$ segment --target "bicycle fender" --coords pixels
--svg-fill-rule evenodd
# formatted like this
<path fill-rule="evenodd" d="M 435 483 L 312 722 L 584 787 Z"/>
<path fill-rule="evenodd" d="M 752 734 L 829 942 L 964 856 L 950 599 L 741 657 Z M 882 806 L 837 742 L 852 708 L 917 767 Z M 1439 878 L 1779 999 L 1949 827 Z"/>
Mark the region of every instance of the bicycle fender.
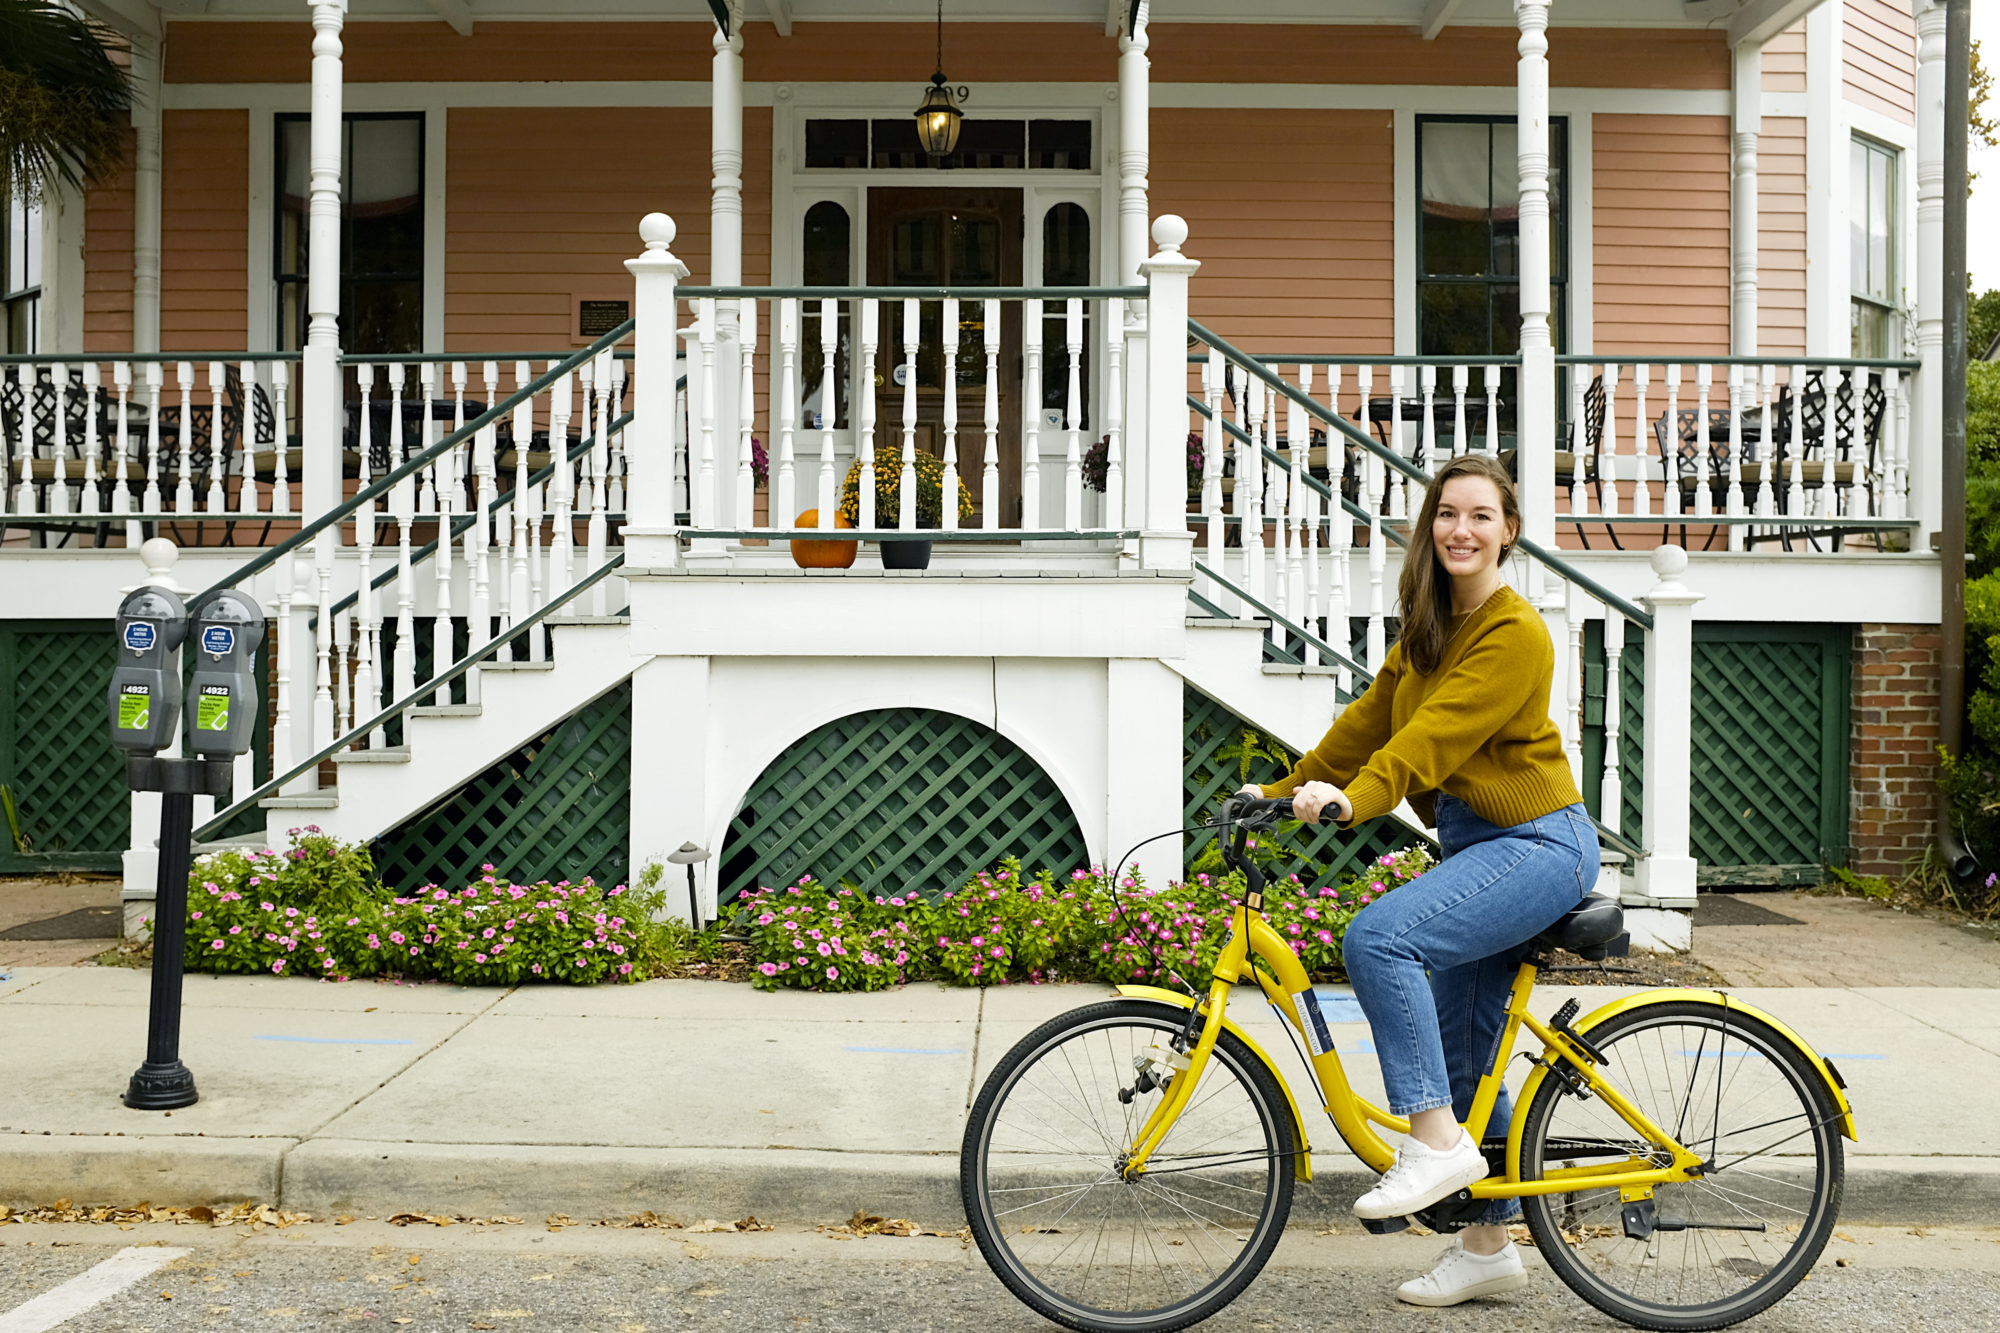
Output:
<path fill-rule="evenodd" d="M 1687 988 L 1663 988 L 1640 992 L 1608 1003 L 1572 1023 L 1574 1030 L 1587 1035 L 1590 1030 L 1616 1016 L 1646 1004 L 1674 1000 L 1698 1000 L 1713 1003 L 1763 1022 L 1792 1044 L 1819 1075 L 1839 1111 L 1841 1131 L 1847 1140 L 1859 1142 L 1850 1104 L 1839 1081 L 1826 1061 L 1787 1025 L 1762 1010 L 1718 991 Z M 1513 1178 L 1519 1179 L 1522 1118 L 1517 1115 L 1510 1128 L 1507 1153 L 1508 1171 Z M 1524 1084 L 1516 1104 L 1526 1107 L 1550 1071 L 1539 1062 Z"/>
<path fill-rule="evenodd" d="M 1303 1117 L 1287 1082 L 1272 1059 L 1260 1045 L 1225 1015 L 1223 1028 L 1243 1043 L 1267 1068 L 1283 1091 L 1294 1122 L 1299 1150 L 1296 1160 L 1295 1177 L 1302 1182 L 1311 1181 L 1310 1146 Z M 1194 1008 L 1197 1001 L 1185 994 L 1164 988 L 1130 984 L 1116 987 L 1121 996 L 1161 1003 L 1184 1010 Z"/>

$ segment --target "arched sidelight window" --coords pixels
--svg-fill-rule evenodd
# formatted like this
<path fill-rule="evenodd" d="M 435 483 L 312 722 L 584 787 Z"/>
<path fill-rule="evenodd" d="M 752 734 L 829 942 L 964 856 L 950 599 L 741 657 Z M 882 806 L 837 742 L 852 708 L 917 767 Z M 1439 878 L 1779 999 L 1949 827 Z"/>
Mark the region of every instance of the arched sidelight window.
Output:
<path fill-rule="evenodd" d="M 1089 286 L 1092 266 L 1091 218 L 1084 207 L 1072 201 L 1050 206 L 1043 218 L 1042 286 Z M 1061 300 L 1045 302 L 1043 325 L 1044 369 L 1042 406 L 1046 409 L 1066 409 L 1069 371 L 1066 310 Z M 1084 307 L 1081 367 L 1081 395 L 1087 427 L 1091 400 L 1090 366 L 1095 324 L 1088 301 Z"/>
<path fill-rule="evenodd" d="M 806 286 L 846 286 L 852 282 L 852 223 L 847 209 L 837 201 L 825 200 L 813 204 L 806 212 L 802 232 L 802 281 Z M 800 379 L 801 425 L 810 429 L 822 428 L 821 412 L 826 367 L 822 345 L 819 301 L 804 301 L 800 309 L 801 322 L 798 361 Z M 849 364 L 853 314 L 843 302 L 838 319 L 832 376 L 835 389 L 835 429 L 847 428 L 849 421 Z"/>

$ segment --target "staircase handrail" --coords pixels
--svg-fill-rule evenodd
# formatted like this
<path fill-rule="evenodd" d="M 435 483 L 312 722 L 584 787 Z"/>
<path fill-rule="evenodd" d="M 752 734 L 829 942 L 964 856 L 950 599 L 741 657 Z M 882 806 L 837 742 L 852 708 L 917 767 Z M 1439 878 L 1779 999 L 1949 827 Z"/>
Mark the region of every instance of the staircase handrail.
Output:
<path fill-rule="evenodd" d="M 353 727 L 280 776 L 273 777 L 240 798 L 195 830 L 193 837 L 198 841 L 220 831 L 240 812 L 309 771 L 359 738 L 385 725 L 389 721 L 417 706 L 420 699 L 445 692 L 450 684 L 466 674 L 482 660 L 543 622 L 554 612 L 608 576 L 625 562 L 622 550 L 571 587 L 488 642 L 472 649 L 452 667 L 428 680 L 366 721 Z"/>
<path fill-rule="evenodd" d="M 1369 527 L 1371 531 L 1380 531 L 1390 540 L 1400 546 L 1407 546 L 1407 537 L 1386 524 L 1378 524 L 1375 517 L 1343 495 L 1336 497 L 1330 486 L 1304 471 L 1300 480 L 1330 502 L 1337 499 L 1344 512 Z M 1223 417 L 1218 420 L 1224 432 L 1241 444 L 1255 445 L 1267 461 L 1278 463 L 1289 469 L 1290 460 L 1250 436 L 1248 432 Z M 1216 419 L 1206 405 L 1192 395 L 1187 395 L 1189 407 L 1206 419 Z"/>
<path fill-rule="evenodd" d="M 1269 618 L 1274 627 L 1282 627 L 1287 634 L 1295 634 L 1354 675 L 1364 688 L 1375 680 L 1374 673 L 1344 652 L 1284 615 L 1197 559 L 1193 567 L 1213 582 L 1215 586 L 1225 589 Z"/>
<path fill-rule="evenodd" d="M 1196 338 L 1239 364 L 1277 392 L 1410 479 L 1428 486 L 1432 475 L 1369 437 L 1366 433 L 1190 317 L 1187 328 Z M 1615 593 L 1543 546 L 1522 535 L 1516 538 L 1518 548 L 1650 632 L 1655 625 L 1650 614 L 1636 604 Z"/>
<path fill-rule="evenodd" d="M 566 462 L 575 462 L 597 445 L 596 437 L 586 437 L 568 450 Z M 412 570 L 436 553 L 440 541 L 435 538 L 411 554 Z M 454 517 L 449 536 L 455 539 L 470 529 L 477 517 L 472 513 Z M 400 568 L 392 566 L 370 579 L 370 590 L 381 588 L 400 576 Z M 330 607 L 330 614 L 337 615 L 352 608 L 359 600 L 360 592 L 358 588 Z M 496 497 L 487 505 L 487 513 L 493 514 L 516 501 L 515 492 L 511 490 Z M 606 427 L 606 437 L 621 432 L 630 424 L 635 414 L 628 411 Z M 552 461 L 530 476 L 527 484 L 532 487 L 550 479 L 556 465 Z M 308 617 L 308 624 L 317 625 L 318 615 L 316 608 Z M 677 382 L 677 389 L 685 385 L 685 376 Z"/>
<path fill-rule="evenodd" d="M 254 577 L 328 528 L 335 525 L 475 435 L 603 351 L 609 350 L 633 332 L 636 321 L 628 319 L 587 347 L 577 351 L 499 403 L 387 473 L 343 503 L 330 509 L 291 537 L 265 550 L 203 591 L 201 598 Z"/>

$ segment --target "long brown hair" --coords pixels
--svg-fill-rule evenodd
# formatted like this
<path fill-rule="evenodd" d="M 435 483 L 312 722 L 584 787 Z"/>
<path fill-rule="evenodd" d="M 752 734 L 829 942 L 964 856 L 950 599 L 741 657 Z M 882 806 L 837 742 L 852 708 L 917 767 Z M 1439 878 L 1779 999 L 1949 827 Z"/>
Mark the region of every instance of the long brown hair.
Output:
<path fill-rule="evenodd" d="M 1473 452 L 1455 457 L 1438 471 L 1427 490 L 1419 512 L 1411 527 L 1399 584 L 1401 615 L 1400 641 L 1405 661 L 1421 674 L 1428 675 L 1437 669 L 1452 631 L 1453 602 L 1452 582 L 1437 557 L 1432 535 L 1443 488 L 1450 479 L 1467 476 L 1482 477 L 1492 482 L 1500 495 L 1503 519 L 1511 531 L 1500 553 L 1503 559 L 1510 553 L 1520 531 L 1521 517 L 1515 484 L 1502 464 L 1490 455 Z"/>

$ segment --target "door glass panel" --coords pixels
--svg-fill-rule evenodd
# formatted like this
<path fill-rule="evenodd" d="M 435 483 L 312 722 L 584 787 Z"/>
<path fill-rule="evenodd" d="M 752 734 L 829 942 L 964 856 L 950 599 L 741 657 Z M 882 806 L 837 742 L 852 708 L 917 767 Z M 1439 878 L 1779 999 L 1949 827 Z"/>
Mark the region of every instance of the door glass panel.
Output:
<path fill-rule="evenodd" d="M 809 208 L 804 219 L 802 278 L 807 286 L 845 286 L 851 282 L 852 228 L 848 211 L 838 202 L 820 201 Z M 821 342 L 820 303 L 815 299 L 800 302 L 800 366 L 801 421 L 812 427 L 820 413 L 826 364 Z M 848 427 L 850 384 L 848 357 L 852 336 L 850 303 L 841 302 L 833 370 L 836 400 L 836 429 Z"/>
<path fill-rule="evenodd" d="M 1053 206 L 1044 217 L 1043 286 L 1082 286 L 1090 284 L 1090 221 L 1086 210 L 1077 203 L 1063 203 Z M 1044 304 L 1044 354 L 1043 407 L 1066 410 L 1069 366 L 1065 302 L 1053 299 Z M 1081 396 L 1087 417 L 1090 400 L 1089 353 L 1095 328 L 1089 303 L 1084 306 Z"/>

